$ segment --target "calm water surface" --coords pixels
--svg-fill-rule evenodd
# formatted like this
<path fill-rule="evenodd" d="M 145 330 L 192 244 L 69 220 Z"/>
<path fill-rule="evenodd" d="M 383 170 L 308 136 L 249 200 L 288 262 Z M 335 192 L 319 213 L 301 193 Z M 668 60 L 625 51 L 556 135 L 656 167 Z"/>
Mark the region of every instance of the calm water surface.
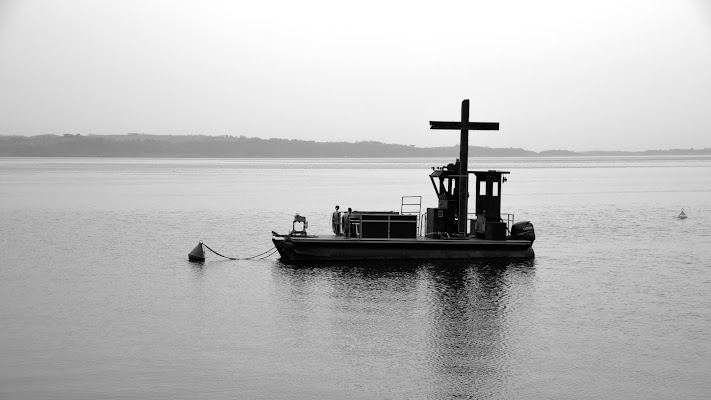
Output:
<path fill-rule="evenodd" d="M 168 399 L 220 398 L 284 399 L 381 398 L 598 399 L 706 399 L 711 391 L 711 228 L 711 157 L 599 157 L 595 158 L 471 159 L 470 169 L 504 169 L 512 172 L 503 188 L 503 211 L 534 222 L 536 260 L 526 262 L 505 261 L 339 264 L 300 267 L 282 264 L 273 256 L 260 260 L 225 260 L 210 254 L 205 264 L 187 263 L 187 253 L 201 240 L 229 257 L 249 257 L 269 250 L 271 231 L 288 232 L 294 212 L 308 216 L 311 234 L 328 233 L 332 207 L 399 210 L 402 195 L 423 195 L 423 208 L 436 204 L 427 173 L 449 159 L 347 160 L 0 159 L 0 243 L 4 252 L 0 270 L 0 399 Z M 683 207 L 689 219 L 675 219 Z"/>

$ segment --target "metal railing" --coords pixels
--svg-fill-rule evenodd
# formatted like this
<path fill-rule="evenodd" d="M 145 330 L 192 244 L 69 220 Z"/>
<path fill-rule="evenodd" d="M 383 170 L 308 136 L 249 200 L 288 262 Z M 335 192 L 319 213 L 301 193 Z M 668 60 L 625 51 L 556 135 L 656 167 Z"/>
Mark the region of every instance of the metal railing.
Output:
<path fill-rule="evenodd" d="M 515 222 L 514 214 L 504 213 L 500 213 L 500 221 L 506 223 L 506 229 L 509 236 L 511 235 L 511 228 Z M 427 232 L 425 232 L 427 224 L 427 213 L 420 213 L 418 220 L 418 231 L 420 236 L 425 236 Z M 467 221 L 473 221 L 477 220 L 475 212 L 469 212 L 467 215 Z M 469 235 L 474 235 L 476 232 L 468 232 Z M 471 225 L 468 223 L 467 228 Z"/>
<path fill-rule="evenodd" d="M 511 228 L 514 223 L 515 223 L 514 214 L 505 213 L 501 213 L 500 216 L 500 221 L 506 223 L 506 227 L 508 235 L 511 235 Z M 468 213 L 468 221 L 474 221 L 478 218 L 476 218 L 476 213 L 472 212 Z M 469 234 L 473 234 L 476 232 L 469 232 Z M 469 218 L 470 216 L 474 216 L 474 218 Z"/>
<path fill-rule="evenodd" d="M 419 233 L 423 228 L 423 224 L 421 216 L 421 206 L 422 196 L 402 196 L 401 203 L 401 209 L 400 214 L 405 215 L 417 215 L 417 232 Z"/>
<path fill-rule="evenodd" d="M 514 223 L 514 214 L 501 213 L 501 221 L 506 223 L 506 228 L 509 236 L 510 234 L 511 236 L 511 228 Z M 506 220 L 504 221 L 504 217 L 506 217 Z"/>

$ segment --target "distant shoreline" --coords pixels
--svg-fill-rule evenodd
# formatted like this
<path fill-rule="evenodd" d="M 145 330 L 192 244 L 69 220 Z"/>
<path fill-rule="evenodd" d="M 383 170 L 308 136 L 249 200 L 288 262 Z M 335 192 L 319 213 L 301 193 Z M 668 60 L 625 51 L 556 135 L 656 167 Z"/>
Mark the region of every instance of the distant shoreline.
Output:
<path fill-rule="evenodd" d="M 124 135 L 64 135 L 15 136 L 0 136 L 0 157 L 116 157 L 139 158 L 396 158 L 419 157 L 455 157 L 459 155 L 458 146 L 422 148 L 411 145 L 388 144 L 374 141 L 354 142 L 321 142 L 298 140 L 249 138 L 244 136 L 160 135 L 129 134 Z M 551 157 L 600 156 L 620 156 L 711 155 L 711 148 L 689 149 L 650 150 L 637 152 L 623 151 L 593 151 L 577 152 L 565 150 L 549 150 L 538 152 L 516 148 L 495 148 L 470 146 L 469 155 L 477 157 Z"/>

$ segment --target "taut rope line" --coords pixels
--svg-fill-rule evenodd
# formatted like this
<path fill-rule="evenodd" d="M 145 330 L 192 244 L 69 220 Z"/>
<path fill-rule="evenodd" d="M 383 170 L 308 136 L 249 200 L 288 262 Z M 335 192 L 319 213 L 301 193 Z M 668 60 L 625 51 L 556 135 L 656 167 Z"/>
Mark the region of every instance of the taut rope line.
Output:
<path fill-rule="evenodd" d="M 278 251 L 278 247 L 272 248 L 257 255 L 245 258 L 241 258 L 229 257 L 219 253 L 211 248 L 207 245 L 201 242 L 200 244 L 216 255 L 230 260 L 244 260 L 261 259 L 265 259 L 269 257 Z"/>

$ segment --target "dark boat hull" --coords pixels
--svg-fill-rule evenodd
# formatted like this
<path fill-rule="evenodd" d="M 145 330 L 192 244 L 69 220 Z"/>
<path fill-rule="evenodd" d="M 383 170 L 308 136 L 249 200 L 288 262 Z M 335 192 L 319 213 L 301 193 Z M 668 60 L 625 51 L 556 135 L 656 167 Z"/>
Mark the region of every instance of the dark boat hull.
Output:
<path fill-rule="evenodd" d="M 336 236 L 328 237 L 301 237 L 283 236 L 272 238 L 273 242 L 280 255 L 282 260 L 290 262 L 295 261 L 356 260 L 396 260 L 419 259 L 468 259 L 491 258 L 533 258 L 532 241 L 524 240 L 503 240 L 497 241 L 472 238 L 460 239 L 434 239 L 421 237 L 414 239 L 348 239 Z"/>

